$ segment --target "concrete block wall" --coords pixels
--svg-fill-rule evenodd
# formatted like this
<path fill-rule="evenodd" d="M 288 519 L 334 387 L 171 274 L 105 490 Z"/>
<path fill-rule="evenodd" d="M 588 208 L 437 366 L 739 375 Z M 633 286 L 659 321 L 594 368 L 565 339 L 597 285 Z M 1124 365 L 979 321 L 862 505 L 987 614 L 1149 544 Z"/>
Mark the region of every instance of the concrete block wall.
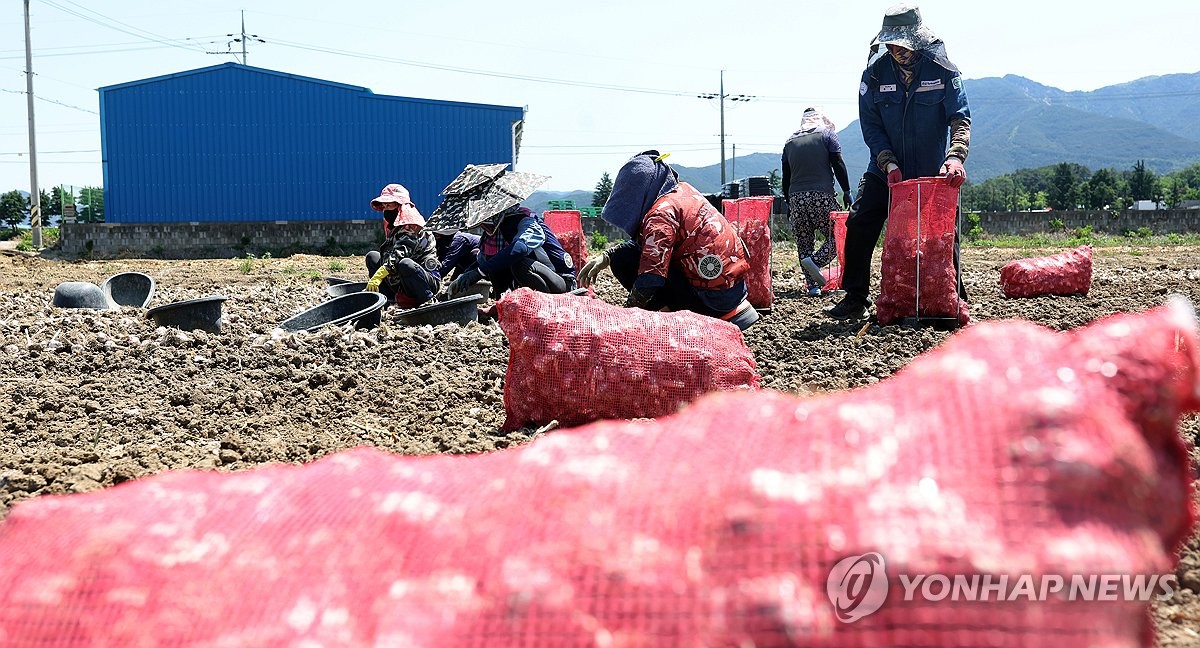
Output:
<path fill-rule="evenodd" d="M 1020 235 L 1050 232 L 1050 220 L 1057 219 L 1062 222 L 1064 230 L 1068 232 L 1090 225 L 1094 231 L 1120 235 L 1146 226 L 1156 235 L 1192 233 L 1200 232 L 1200 209 L 1183 210 L 1160 210 L 1111 212 L 1101 211 L 1002 212 L 980 212 L 980 227 L 989 234 L 1008 235 Z"/>
<path fill-rule="evenodd" d="M 336 255 L 363 254 L 382 242 L 382 228 L 378 220 L 354 220 L 350 221 L 310 221 L 174 223 L 63 223 L 60 227 L 62 253 L 70 256 L 101 258 L 132 257 L 175 258 L 217 258 L 240 257 L 250 254 L 261 256 L 268 251 L 274 256 L 282 256 L 297 252 L 304 252 Z"/>

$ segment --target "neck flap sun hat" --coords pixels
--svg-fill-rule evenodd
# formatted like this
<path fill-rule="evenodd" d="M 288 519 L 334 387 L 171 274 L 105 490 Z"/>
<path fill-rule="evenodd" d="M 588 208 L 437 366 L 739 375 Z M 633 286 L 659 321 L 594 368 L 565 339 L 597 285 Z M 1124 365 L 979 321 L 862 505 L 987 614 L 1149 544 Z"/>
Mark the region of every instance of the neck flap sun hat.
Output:
<path fill-rule="evenodd" d="M 425 224 L 425 219 L 411 201 L 409 192 L 403 185 L 392 183 L 385 186 L 378 197 L 371 201 L 371 207 L 377 211 L 385 212 L 392 209 L 397 210 L 397 215 L 391 225 L 395 227 L 407 225 L 415 225 L 422 228 Z"/>
<path fill-rule="evenodd" d="M 612 193 L 602 209 L 602 220 L 620 228 L 632 237 L 636 237 L 645 216 L 656 201 L 678 185 L 678 173 L 662 160 L 667 156 L 654 149 L 635 155 L 622 166 L 613 182 Z"/>
<path fill-rule="evenodd" d="M 891 6 L 885 13 L 881 30 L 872 42 L 872 48 L 878 45 L 896 45 L 912 51 L 921 51 L 927 49 L 938 40 L 935 34 L 923 24 L 919 9 L 916 5 L 904 3 Z"/>

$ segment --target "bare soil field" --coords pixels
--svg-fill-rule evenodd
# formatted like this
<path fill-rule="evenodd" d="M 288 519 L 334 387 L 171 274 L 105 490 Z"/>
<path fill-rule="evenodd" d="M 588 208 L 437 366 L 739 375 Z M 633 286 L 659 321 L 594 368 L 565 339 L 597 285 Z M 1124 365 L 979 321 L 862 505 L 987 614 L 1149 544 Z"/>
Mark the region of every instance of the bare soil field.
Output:
<path fill-rule="evenodd" d="M 325 275 L 365 279 L 360 258 L 298 255 L 283 259 L 170 261 L 139 259 L 76 261 L 0 251 L 0 457 L 0 521 L 14 503 L 43 495 L 91 491 L 170 469 L 244 470 L 272 462 L 300 463 L 362 444 L 406 454 L 487 452 L 529 442 L 539 431 L 497 432 L 504 418 L 502 385 L 508 357 L 506 340 L 495 323 L 430 327 L 402 327 L 385 312 L 381 327 L 369 331 L 329 328 L 309 335 L 272 335 L 277 323 L 324 300 Z M 801 394 L 854 388 L 882 380 L 951 334 L 941 331 L 833 322 L 819 313 L 834 297 L 807 298 L 792 248 L 780 244 L 774 259 L 775 309 L 745 334 L 766 388 Z M 964 275 L 974 319 L 1025 318 L 1056 329 L 1073 328 L 1113 312 L 1142 310 L 1162 303 L 1169 294 L 1181 294 L 1200 305 L 1200 248 L 1097 248 L 1092 292 L 1087 296 L 1006 300 L 997 286 L 1000 266 L 1010 260 L 1059 250 L 965 249 Z M 122 271 L 146 272 L 158 282 L 152 306 L 212 295 L 225 295 L 223 331 L 217 335 L 155 327 L 142 310 L 97 311 L 49 307 L 55 287 L 63 281 L 101 282 Z M 1194 536 L 1182 555 L 1175 598 L 1155 606 L 1162 647 L 1200 646 L 1200 536 Z M 598 287 L 600 297 L 621 304 L 625 293 L 607 273 Z M 1200 433 L 1200 418 L 1185 420 L 1180 432 L 1192 444 Z"/>

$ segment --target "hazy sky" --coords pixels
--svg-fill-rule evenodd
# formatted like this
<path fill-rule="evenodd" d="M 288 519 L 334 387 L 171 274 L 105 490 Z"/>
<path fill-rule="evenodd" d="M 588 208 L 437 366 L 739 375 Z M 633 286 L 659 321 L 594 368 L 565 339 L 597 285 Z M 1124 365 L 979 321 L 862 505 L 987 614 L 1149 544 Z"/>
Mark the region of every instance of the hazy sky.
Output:
<path fill-rule="evenodd" d="M 696 95 L 717 92 L 722 68 L 727 95 L 751 95 L 750 102 L 725 101 L 726 156 L 779 151 L 807 105 L 822 104 L 840 129 L 856 118 L 856 92 L 868 46 L 892 2 L 657 2 L 615 0 L 593 3 L 516 0 L 486 3 L 457 0 L 312 2 L 308 0 L 31 0 L 34 88 L 40 186 L 101 184 L 98 87 L 239 60 L 241 47 L 226 35 L 240 31 L 240 10 L 245 9 L 246 31 L 267 42 L 250 42 L 247 61 L 253 66 L 371 88 L 375 93 L 528 107 L 519 169 L 553 176 L 543 189 L 592 189 L 603 172 L 613 173 L 631 155 L 650 146 L 673 152 L 671 162 L 691 167 L 720 161 L 718 101 Z M 1130 4 L 1011 1 L 929 0 L 919 3 L 925 22 L 942 39 L 967 80 L 1013 74 L 1066 90 L 1089 90 L 1153 75 L 1200 71 L 1195 34 L 1200 30 L 1200 4 L 1192 0 L 1147 0 Z M 23 3 L 8 0 L 0 22 L 0 191 L 29 187 Z"/>

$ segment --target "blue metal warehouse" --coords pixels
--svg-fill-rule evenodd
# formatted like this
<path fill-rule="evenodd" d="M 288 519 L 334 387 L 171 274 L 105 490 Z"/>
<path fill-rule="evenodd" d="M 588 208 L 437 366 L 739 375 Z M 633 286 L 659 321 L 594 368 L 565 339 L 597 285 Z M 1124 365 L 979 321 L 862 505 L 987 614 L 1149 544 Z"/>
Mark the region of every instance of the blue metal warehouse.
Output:
<path fill-rule="evenodd" d="M 374 219 L 368 202 L 384 184 L 397 181 L 408 187 L 418 208 L 427 216 L 440 204 L 439 192 L 469 163 L 515 162 L 524 116 L 524 108 L 378 95 L 369 89 L 231 63 L 99 88 L 106 220 L 115 223 L 228 222 Z"/>

